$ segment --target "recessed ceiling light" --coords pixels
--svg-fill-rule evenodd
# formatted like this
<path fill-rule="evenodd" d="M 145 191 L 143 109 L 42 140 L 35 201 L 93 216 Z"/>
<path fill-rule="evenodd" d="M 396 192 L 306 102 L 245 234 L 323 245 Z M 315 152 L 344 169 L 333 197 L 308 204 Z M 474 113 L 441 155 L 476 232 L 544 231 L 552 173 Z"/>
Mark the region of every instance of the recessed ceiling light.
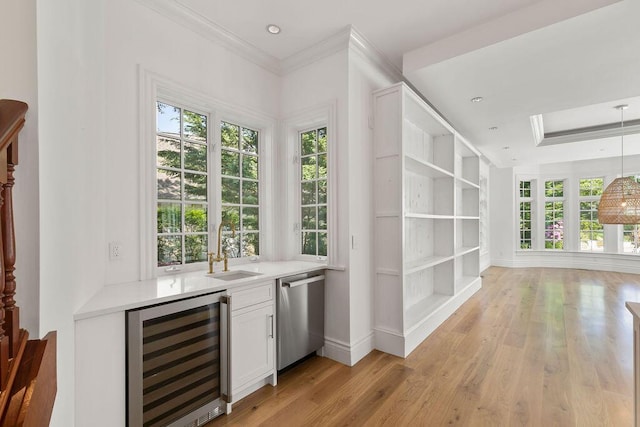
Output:
<path fill-rule="evenodd" d="M 491 131 L 495 131 L 498 130 L 498 127 L 496 126 L 491 126 L 493 127 L 489 127 L 490 132 Z"/>
<path fill-rule="evenodd" d="M 269 24 L 268 26 L 267 24 L 266 30 L 271 34 L 278 34 L 281 32 L 281 28 L 277 25 L 273 24 Z"/>
<path fill-rule="evenodd" d="M 505 146 L 501 148 L 504 150 L 509 150 L 510 148 L 510 146 Z"/>
<path fill-rule="evenodd" d="M 474 97 L 470 99 L 471 102 L 478 103 L 482 101 L 483 101 L 483 97 L 477 96 L 479 97 Z"/>

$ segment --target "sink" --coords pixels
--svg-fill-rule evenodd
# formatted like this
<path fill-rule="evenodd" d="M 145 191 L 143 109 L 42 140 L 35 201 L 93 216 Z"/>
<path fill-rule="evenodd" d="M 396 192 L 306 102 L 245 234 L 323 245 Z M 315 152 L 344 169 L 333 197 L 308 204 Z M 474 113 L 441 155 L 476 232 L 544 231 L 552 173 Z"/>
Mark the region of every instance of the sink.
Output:
<path fill-rule="evenodd" d="M 206 275 L 215 279 L 227 281 L 231 281 L 261 275 L 261 273 L 252 272 L 248 271 L 240 270 L 235 271 L 231 271 L 211 274 Z"/>

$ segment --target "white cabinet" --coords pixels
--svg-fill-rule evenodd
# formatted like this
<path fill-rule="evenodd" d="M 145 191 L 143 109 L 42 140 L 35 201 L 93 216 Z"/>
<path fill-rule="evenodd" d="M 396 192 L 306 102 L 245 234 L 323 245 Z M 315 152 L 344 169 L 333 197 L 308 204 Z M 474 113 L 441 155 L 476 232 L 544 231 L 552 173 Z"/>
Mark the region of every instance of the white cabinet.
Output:
<path fill-rule="evenodd" d="M 482 285 L 479 275 L 479 153 L 405 84 L 399 83 L 389 88 L 374 92 L 375 187 L 375 232 L 376 275 L 374 320 L 376 348 L 400 356 L 406 356 Z"/>
<path fill-rule="evenodd" d="M 233 403 L 268 383 L 274 385 L 276 381 L 275 358 L 275 317 L 274 303 L 275 281 L 270 281 L 253 287 L 229 291 L 230 308 L 231 312 L 230 321 L 230 363 L 231 397 Z"/>

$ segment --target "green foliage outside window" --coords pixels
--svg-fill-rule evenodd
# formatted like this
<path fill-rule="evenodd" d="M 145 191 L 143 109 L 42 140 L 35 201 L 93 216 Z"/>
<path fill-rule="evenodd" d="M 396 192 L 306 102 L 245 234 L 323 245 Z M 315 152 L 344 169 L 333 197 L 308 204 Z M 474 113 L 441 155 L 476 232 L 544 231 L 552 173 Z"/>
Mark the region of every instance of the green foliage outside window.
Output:
<path fill-rule="evenodd" d="M 229 258 L 260 255 L 259 224 L 259 135 L 258 131 L 223 121 L 221 125 L 221 156 L 222 220 L 225 225 L 222 238 L 222 245 Z M 229 224 L 233 224 L 236 231 L 236 237 L 232 236 Z"/>
<path fill-rule="evenodd" d="M 300 197 L 301 205 L 300 209 L 301 239 L 301 253 L 308 255 L 327 256 L 327 250 L 327 129 L 325 127 L 300 133 Z"/>
<path fill-rule="evenodd" d="M 208 219 L 207 204 L 208 198 L 207 179 L 207 116 L 165 103 L 157 102 L 157 136 L 156 140 L 157 188 L 158 205 L 157 210 L 157 266 L 164 266 L 205 261 L 208 247 L 208 236 L 207 229 Z"/>
<path fill-rule="evenodd" d="M 599 223 L 597 215 L 598 211 L 599 199 L 602 194 L 604 187 L 602 178 L 590 178 L 586 179 L 580 179 L 579 186 L 580 206 L 580 246 L 581 250 L 596 251 L 602 251 L 604 246 L 604 230 L 603 225 Z"/>

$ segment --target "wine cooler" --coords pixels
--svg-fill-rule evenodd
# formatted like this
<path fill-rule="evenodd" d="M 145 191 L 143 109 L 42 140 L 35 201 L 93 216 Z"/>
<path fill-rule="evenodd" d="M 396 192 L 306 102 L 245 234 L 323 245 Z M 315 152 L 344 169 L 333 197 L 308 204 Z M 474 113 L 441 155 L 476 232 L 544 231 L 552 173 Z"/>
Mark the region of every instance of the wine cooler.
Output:
<path fill-rule="evenodd" d="M 227 320 L 225 291 L 129 311 L 127 311 L 127 425 L 131 427 L 198 427 L 225 411 L 224 399 L 227 392 Z"/>

